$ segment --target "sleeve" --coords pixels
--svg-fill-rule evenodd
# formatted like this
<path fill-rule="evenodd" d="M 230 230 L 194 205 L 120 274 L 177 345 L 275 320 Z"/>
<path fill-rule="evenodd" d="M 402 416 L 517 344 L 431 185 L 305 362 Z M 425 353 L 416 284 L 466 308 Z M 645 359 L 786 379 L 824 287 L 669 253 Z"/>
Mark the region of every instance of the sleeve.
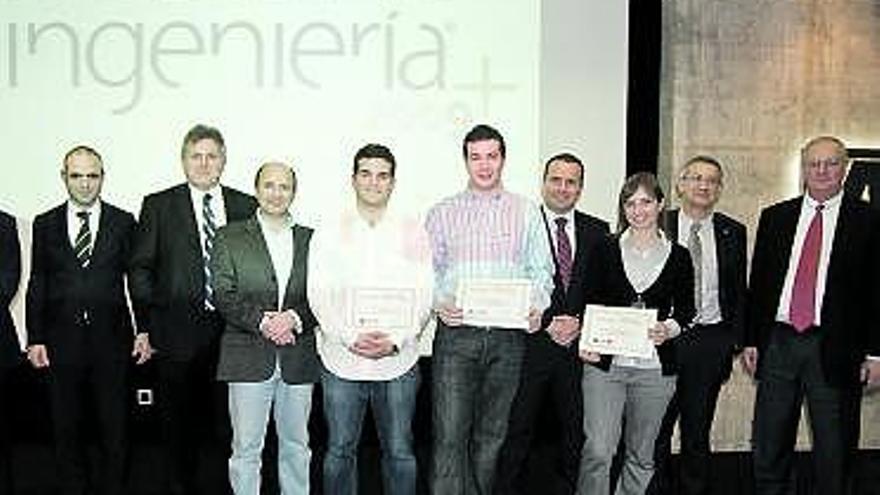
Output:
<path fill-rule="evenodd" d="M 531 203 L 527 209 L 525 225 L 525 268 L 527 276 L 532 282 L 532 307 L 543 312 L 550 304 L 550 298 L 554 288 L 553 277 L 555 268 L 549 240 L 546 235 L 540 211 Z"/>
<path fill-rule="evenodd" d="M 447 234 L 443 228 L 442 211 L 436 206 L 429 211 L 426 219 L 425 226 L 430 244 L 432 264 L 434 275 L 434 284 L 433 305 L 439 305 L 453 301 L 455 289 L 449 273 L 448 247 L 446 238 Z"/>
<path fill-rule="evenodd" d="M 760 214 L 753 250 L 748 289 L 746 295 L 746 307 L 743 344 L 744 347 L 754 347 L 758 345 L 758 334 L 760 330 L 762 305 L 761 298 L 766 296 L 758 293 L 762 284 L 761 278 L 768 269 L 768 248 L 765 244 L 771 234 L 768 218 L 765 210 Z"/>
<path fill-rule="evenodd" d="M 214 240 L 210 261 L 212 273 L 213 302 L 215 306 L 227 322 L 227 331 L 235 331 L 260 334 L 260 326 L 264 313 L 263 308 L 253 302 L 241 288 L 239 268 L 231 251 L 232 247 L 227 228 L 220 228 Z"/>
<path fill-rule="evenodd" d="M 15 219 L 10 217 L 8 222 L 1 218 L 3 221 L 2 229 L 0 229 L 0 246 L 2 246 L 2 267 L 0 267 L 0 303 L 4 309 L 8 307 L 17 292 L 21 275 L 21 265 L 20 244 Z"/>
<path fill-rule="evenodd" d="M 737 349 L 743 347 L 745 339 L 745 320 L 747 289 L 747 231 L 744 225 L 737 224 L 735 231 L 734 244 L 734 270 L 732 282 L 734 285 L 733 291 L 734 301 L 732 301 L 732 306 L 734 313 L 731 318 L 731 324 L 734 335 L 734 344 Z"/>
<path fill-rule="evenodd" d="M 427 232 L 422 223 L 416 222 L 413 228 L 403 234 L 411 242 L 405 253 L 411 253 L 411 282 L 414 289 L 414 305 L 412 309 L 412 314 L 414 325 L 410 328 L 400 332 L 393 332 L 391 339 L 398 348 L 402 348 L 423 339 L 432 314 L 433 292 L 434 281 L 433 276 L 431 250 Z"/>
<path fill-rule="evenodd" d="M 26 298 L 27 346 L 45 344 L 46 333 L 45 326 L 45 315 L 49 313 L 46 305 L 47 297 L 48 269 L 45 248 L 46 241 L 44 237 L 44 229 L 41 220 L 38 216 L 33 225 L 31 248 L 31 265 Z"/>
<path fill-rule="evenodd" d="M 142 333 L 148 333 L 153 327 L 149 318 L 151 308 L 154 304 L 155 276 L 159 253 L 159 209 L 155 204 L 155 198 L 147 197 L 143 202 L 138 221 L 135 228 L 131 249 L 128 284 L 138 330 Z"/>

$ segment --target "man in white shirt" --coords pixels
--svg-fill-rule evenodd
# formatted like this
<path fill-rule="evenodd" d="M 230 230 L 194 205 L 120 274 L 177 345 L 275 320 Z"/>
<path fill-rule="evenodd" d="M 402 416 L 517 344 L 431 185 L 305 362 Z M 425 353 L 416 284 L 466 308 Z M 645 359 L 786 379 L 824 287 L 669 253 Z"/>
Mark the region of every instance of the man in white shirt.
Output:
<path fill-rule="evenodd" d="M 324 407 L 328 428 L 328 447 L 324 462 L 324 493 L 347 495 L 357 493 L 357 448 L 366 407 L 371 404 L 382 449 L 383 476 L 386 493 L 393 495 L 415 494 L 417 468 L 413 448 L 412 422 L 420 378 L 417 365 L 419 337 L 430 313 L 433 280 L 428 238 L 420 220 L 389 207 L 389 200 L 395 184 L 395 158 L 386 146 L 368 143 L 355 154 L 351 181 L 355 194 L 354 208 L 343 211 L 332 221 L 318 229 L 313 240 L 309 267 L 308 297 L 319 323 L 318 352 L 324 367 L 322 378 Z"/>

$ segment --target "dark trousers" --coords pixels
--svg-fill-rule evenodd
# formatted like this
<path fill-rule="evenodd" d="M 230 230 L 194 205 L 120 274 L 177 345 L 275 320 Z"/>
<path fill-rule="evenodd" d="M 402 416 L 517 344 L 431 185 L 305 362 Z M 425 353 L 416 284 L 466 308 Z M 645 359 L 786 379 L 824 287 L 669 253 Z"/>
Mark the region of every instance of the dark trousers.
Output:
<path fill-rule="evenodd" d="M 499 495 L 524 493 L 526 485 L 524 474 L 539 412 L 550 402 L 556 414 L 554 421 L 560 435 L 560 441 L 553 464 L 555 477 L 546 484 L 548 494 L 572 494 L 576 491 L 583 436 L 582 417 L 583 411 L 581 379 L 582 375 L 582 364 L 573 349 L 561 346 L 552 341 L 547 333 L 543 331 L 526 337 L 526 346 L 519 386 L 511 411 L 507 437 L 500 456 L 495 493 Z"/>
<path fill-rule="evenodd" d="M 730 332 L 730 327 L 723 324 L 697 325 L 684 333 L 676 341 L 678 368 L 676 391 L 667 410 L 656 444 L 655 462 L 656 470 L 649 492 L 653 495 L 665 494 L 704 495 L 711 493 L 710 452 L 710 435 L 718 398 L 722 385 L 729 377 L 732 365 L 734 339 Z M 677 489 L 673 490 L 673 475 L 670 464 L 672 435 L 676 421 L 680 422 L 680 469 Z"/>
<path fill-rule="evenodd" d="M 231 443 L 231 428 L 228 410 L 228 396 L 226 384 L 215 379 L 218 354 L 215 345 L 202 350 L 187 360 L 178 360 L 159 357 L 157 361 L 158 379 L 158 402 L 161 418 L 168 487 L 168 492 L 174 494 L 187 494 L 204 493 L 213 495 L 231 493 L 227 477 L 212 481 L 219 486 L 203 486 L 197 482 L 199 460 L 217 465 L 209 467 L 202 466 L 208 472 L 226 472 L 226 464 Z M 219 456 L 199 456 L 201 446 L 212 447 L 211 451 L 217 451 L 227 454 Z"/>
<path fill-rule="evenodd" d="M 434 342 L 432 378 L 434 447 L 430 477 L 430 490 L 433 495 L 488 495 L 492 493 L 499 453 L 506 434 L 511 405 L 517 391 L 524 348 L 524 331 L 480 328 L 465 326 L 450 328 L 439 322 Z"/>
<path fill-rule="evenodd" d="M 793 452 L 802 402 L 806 400 L 813 442 L 812 454 L 814 467 L 816 493 L 835 495 L 848 493 L 850 469 L 858 438 L 860 395 L 858 383 L 846 388 L 830 384 L 821 367 L 821 328 L 812 328 L 799 335 L 790 326 L 780 324 L 773 330 L 767 347 L 760 357 L 760 371 L 754 417 L 754 470 L 757 495 L 781 495 L 790 493 L 792 486 Z"/>
<path fill-rule="evenodd" d="M 75 495 L 90 493 L 122 495 L 124 486 L 124 477 L 127 449 L 126 427 L 127 409 L 127 380 L 128 360 L 95 361 L 84 364 L 64 364 L 53 361 L 50 367 L 50 385 L 51 413 L 54 430 L 59 481 L 61 493 Z M 90 487 L 85 446 L 87 439 L 85 427 L 87 423 L 93 425 L 98 434 L 100 457 L 98 464 L 91 471 L 97 473 L 98 479 L 93 480 Z"/>
<path fill-rule="evenodd" d="M 12 441 L 10 432 L 12 415 L 10 412 L 15 400 L 11 396 L 10 386 L 11 376 L 15 368 L 0 365 L 0 494 L 13 494 L 12 463 Z"/>

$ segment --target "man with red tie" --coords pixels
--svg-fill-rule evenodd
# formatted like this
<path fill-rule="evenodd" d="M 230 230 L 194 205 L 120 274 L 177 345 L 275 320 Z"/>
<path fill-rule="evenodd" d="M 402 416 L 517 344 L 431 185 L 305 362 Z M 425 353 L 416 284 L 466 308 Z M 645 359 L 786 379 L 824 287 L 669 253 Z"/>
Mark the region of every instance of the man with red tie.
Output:
<path fill-rule="evenodd" d="M 876 334 L 874 313 L 878 303 L 875 285 L 879 266 L 876 262 L 878 223 L 867 204 L 841 191 L 848 163 L 847 147 L 837 137 L 823 136 L 810 140 L 801 151 L 801 168 L 806 194 L 763 209 L 756 236 L 749 287 L 746 340 L 743 363 L 748 371 L 757 374 L 758 386 L 754 417 L 754 471 L 758 495 L 789 493 L 797 428 L 801 405 L 806 400 L 813 440 L 813 456 L 818 492 L 826 495 L 848 493 L 850 465 L 858 440 L 859 408 L 862 382 L 875 383 L 880 377 L 880 364 L 870 356 L 880 356 L 880 339 Z"/>

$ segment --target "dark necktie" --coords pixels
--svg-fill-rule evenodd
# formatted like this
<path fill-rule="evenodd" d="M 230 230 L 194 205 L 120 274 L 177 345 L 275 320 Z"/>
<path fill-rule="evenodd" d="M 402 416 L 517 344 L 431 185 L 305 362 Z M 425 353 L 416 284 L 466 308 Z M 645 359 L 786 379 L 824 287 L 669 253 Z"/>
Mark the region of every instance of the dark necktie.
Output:
<path fill-rule="evenodd" d="M 572 267 L 572 249 L 569 237 L 566 231 L 566 227 L 567 219 L 563 217 L 557 217 L 555 220 L 556 226 L 557 254 L 557 263 L 560 277 L 565 287 L 568 287 L 570 279 Z"/>
<path fill-rule="evenodd" d="M 803 244 L 792 290 L 789 312 L 790 323 L 797 331 L 802 332 L 815 323 L 816 285 L 823 233 L 823 218 L 822 211 L 825 205 L 819 204 L 808 228 Z"/>
<path fill-rule="evenodd" d="M 205 283 L 205 307 L 210 310 L 214 309 L 212 297 L 213 296 L 212 281 L 212 274 L 210 265 L 213 242 L 216 232 L 216 222 L 210 202 L 212 198 L 210 194 L 203 195 L 203 204 L 202 206 L 203 220 L 202 228 L 204 236 L 204 244 L 203 248 Z"/>
<path fill-rule="evenodd" d="M 80 219 L 81 224 L 74 243 L 74 253 L 81 267 L 85 268 L 89 265 L 92 249 L 92 236 L 89 225 L 89 217 L 90 213 L 86 211 L 80 211 L 75 214 Z"/>
<path fill-rule="evenodd" d="M 694 299 L 695 306 L 698 316 L 700 312 L 702 300 L 702 243 L 699 235 L 702 225 L 700 222 L 692 222 L 690 230 L 690 237 L 688 243 L 688 247 L 692 260 L 694 271 L 694 286 L 695 290 Z"/>

